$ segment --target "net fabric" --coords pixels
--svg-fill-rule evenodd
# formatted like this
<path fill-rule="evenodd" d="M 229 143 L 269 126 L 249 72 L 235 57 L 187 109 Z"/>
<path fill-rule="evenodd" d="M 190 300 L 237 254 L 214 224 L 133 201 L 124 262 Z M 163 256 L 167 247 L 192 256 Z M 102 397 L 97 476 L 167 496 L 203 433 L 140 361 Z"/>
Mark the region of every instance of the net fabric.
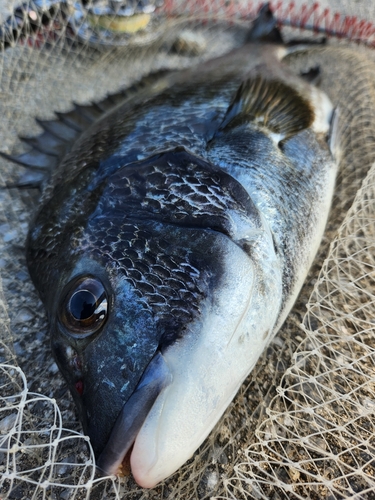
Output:
<path fill-rule="evenodd" d="M 323 68 L 321 85 L 339 109 L 339 128 L 342 159 L 333 208 L 321 249 L 295 307 L 287 322 L 264 354 L 218 425 L 193 458 L 170 479 L 151 491 L 143 491 L 129 478 L 104 480 L 94 476 L 94 457 L 77 423 L 72 402 L 50 354 L 43 309 L 25 272 L 24 241 L 31 212 L 38 196 L 34 191 L 0 190 L 0 260 L 3 291 L 0 295 L 1 329 L 0 428 L 0 496 L 7 498 L 274 498 L 371 498 L 373 485 L 373 465 L 374 365 L 373 354 L 374 250 L 374 178 L 375 146 L 373 128 L 375 108 L 373 52 L 366 47 L 332 41 L 333 47 L 311 49 L 288 56 L 289 64 L 298 72 L 318 64 Z M 76 43 L 74 32 L 62 29 L 52 36 L 28 35 L 2 53 L 0 80 L 2 151 L 13 152 L 21 147 L 17 135 L 30 135 L 38 131 L 33 117 L 51 118 L 53 111 L 67 111 L 73 100 L 83 103 L 98 100 L 157 68 L 188 66 L 201 57 L 209 58 L 240 43 L 248 20 L 257 10 L 258 2 L 240 3 L 164 3 L 163 34 L 151 45 L 131 50 L 94 48 L 86 40 Z M 323 3 L 274 2 L 274 11 L 286 25 L 314 25 L 372 45 L 372 21 L 375 17 L 371 3 L 329 2 L 330 12 Z M 182 29 L 194 34 L 201 44 L 192 55 L 179 49 L 167 54 Z M 22 170 L 4 161 L 1 166 L 2 184 L 9 184 Z M 14 2 L 10 2 L 2 19 L 11 13 Z M 176 18 L 175 12 L 186 12 L 189 18 Z"/>
<path fill-rule="evenodd" d="M 302 326 L 304 338 L 293 354 L 292 361 L 282 378 L 275 397 L 267 408 L 267 417 L 256 430 L 258 441 L 245 450 L 246 460 L 235 467 L 235 478 L 228 481 L 227 492 L 235 497 L 247 497 L 236 485 L 236 481 L 256 498 L 269 498 L 272 490 L 280 491 L 289 498 L 371 498 L 375 490 L 374 465 L 374 319 L 373 314 L 375 303 L 374 289 L 375 171 L 374 163 L 330 249 L 329 255 L 324 263 L 307 306 L 307 311 Z"/>

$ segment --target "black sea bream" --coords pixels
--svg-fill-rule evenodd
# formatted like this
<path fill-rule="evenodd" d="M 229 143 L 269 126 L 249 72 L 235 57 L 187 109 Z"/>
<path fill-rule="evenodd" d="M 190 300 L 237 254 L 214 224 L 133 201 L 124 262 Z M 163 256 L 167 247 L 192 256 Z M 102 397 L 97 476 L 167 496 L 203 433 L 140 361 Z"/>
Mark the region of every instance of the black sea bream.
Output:
<path fill-rule="evenodd" d="M 286 49 L 277 44 L 278 34 L 268 10 L 264 8 L 243 47 L 226 55 L 188 70 L 154 75 L 120 98 L 112 110 L 102 113 L 99 108 L 79 107 L 56 123 L 42 123 L 46 132 L 30 143 L 36 148 L 16 160 L 42 167 L 55 161 L 54 148 L 71 149 L 56 168 L 28 236 L 27 259 L 30 273 L 48 312 L 53 353 L 73 395 L 85 432 L 89 435 L 102 472 L 117 473 L 130 449 L 132 474 L 141 486 L 152 487 L 175 471 L 194 453 L 224 412 L 263 351 L 282 324 L 296 299 L 319 245 L 329 211 L 337 167 L 331 152 L 335 126 L 330 99 L 306 79 L 292 73 L 281 61 Z"/>

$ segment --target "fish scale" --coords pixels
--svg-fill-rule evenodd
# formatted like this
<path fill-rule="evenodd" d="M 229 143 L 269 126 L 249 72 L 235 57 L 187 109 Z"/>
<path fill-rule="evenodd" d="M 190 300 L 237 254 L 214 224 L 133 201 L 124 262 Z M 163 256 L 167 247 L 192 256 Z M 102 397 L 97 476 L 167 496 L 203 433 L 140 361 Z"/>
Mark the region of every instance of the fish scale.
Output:
<path fill-rule="evenodd" d="M 99 259 L 106 258 L 116 252 L 120 252 L 120 258 L 116 259 L 116 266 L 133 286 L 137 294 L 159 320 L 166 317 L 173 318 L 174 314 L 178 313 L 178 322 L 189 320 L 197 309 L 197 303 L 189 301 L 192 294 L 195 299 L 204 294 L 204 290 L 202 286 L 200 273 L 192 267 L 188 257 L 178 252 L 175 247 L 171 252 L 170 245 L 154 236 L 152 224 L 146 224 L 150 227 L 149 234 L 149 239 L 139 237 L 139 231 L 138 226 L 124 221 L 120 224 L 119 243 L 108 248 L 101 243 L 106 240 L 107 223 L 104 217 L 98 220 L 93 220 L 85 233 L 86 242 L 85 251 L 91 253 Z M 136 252 L 132 252 L 132 245 L 126 246 L 130 240 L 136 241 L 139 247 Z M 153 264 L 146 263 L 145 254 L 155 262 Z M 186 272 L 188 266 L 194 270 L 193 274 Z"/>
<path fill-rule="evenodd" d="M 124 214 L 126 218 L 162 220 L 169 223 L 179 223 L 183 222 L 185 226 L 209 225 L 213 230 L 217 227 L 227 234 L 233 233 L 231 215 L 230 210 L 234 210 L 244 218 L 255 217 L 256 213 L 250 199 L 240 184 L 221 170 L 215 169 L 210 165 L 198 159 L 193 163 L 188 163 L 191 157 L 183 151 L 179 152 L 174 151 L 168 156 L 161 158 L 168 163 L 158 170 L 158 158 L 149 160 L 146 165 L 128 165 L 120 169 L 110 177 L 96 210 L 99 214 L 106 211 L 115 214 L 119 212 Z M 198 190 L 200 186 L 205 187 L 206 193 Z"/>

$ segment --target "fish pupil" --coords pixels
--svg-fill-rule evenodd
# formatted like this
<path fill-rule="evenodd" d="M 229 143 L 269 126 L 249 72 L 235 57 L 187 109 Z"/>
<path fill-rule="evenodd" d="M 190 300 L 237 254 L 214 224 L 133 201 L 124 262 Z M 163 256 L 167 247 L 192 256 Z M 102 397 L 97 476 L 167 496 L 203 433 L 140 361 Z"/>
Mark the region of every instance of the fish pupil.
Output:
<path fill-rule="evenodd" d="M 84 320 L 90 318 L 94 313 L 97 306 L 97 300 L 95 296 L 91 292 L 87 290 L 80 290 L 73 295 L 70 304 L 70 311 L 73 317 L 78 320 Z"/>

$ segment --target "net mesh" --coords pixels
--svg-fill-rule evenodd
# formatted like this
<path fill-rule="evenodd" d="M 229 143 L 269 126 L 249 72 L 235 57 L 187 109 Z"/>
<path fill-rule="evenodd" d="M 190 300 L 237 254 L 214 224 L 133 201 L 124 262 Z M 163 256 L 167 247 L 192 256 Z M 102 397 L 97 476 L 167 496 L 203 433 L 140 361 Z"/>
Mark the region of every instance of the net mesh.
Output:
<path fill-rule="evenodd" d="M 338 108 L 341 163 L 332 210 L 320 250 L 295 307 L 277 337 L 270 344 L 216 428 L 188 463 L 153 491 L 141 490 L 131 478 L 100 478 L 95 475 L 95 461 L 90 445 L 80 428 L 71 399 L 50 352 L 44 310 L 29 279 L 25 266 L 24 247 L 29 220 L 38 198 L 37 191 L 6 188 L 23 170 L 1 159 L 0 220 L 0 465 L 0 498 L 21 499 L 118 499 L 214 499 L 375 498 L 375 417 L 375 344 L 374 340 L 375 278 L 375 59 L 372 47 L 375 41 L 375 9 L 370 2 L 341 1 L 322 3 L 274 2 L 273 8 L 289 36 L 311 36 L 312 31 L 296 31 L 296 27 L 314 28 L 334 34 L 328 46 L 314 47 L 288 56 L 288 62 L 297 72 L 318 65 L 323 69 L 321 85 Z M 0 55 L 0 124 L 1 152 L 22 151 L 18 135 L 31 135 L 39 131 L 33 117 L 51 118 L 54 111 L 67 111 L 74 100 L 82 104 L 101 99 L 156 69 L 185 67 L 241 44 L 248 21 L 258 9 L 259 2 L 232 1 L 226 2 L 165 2 L 157 8 L 146 30 L 131 36 L 96 29 L 83 15 L 68 24 L 65 10 L 45 4 L 44 17 L 28 15 L 40 28 L 1 31 L 6 48 Z M 5 22 L 17 6 L 13 0 L 0 4 L 0 19 Z M 37 12 L 30 2 L 28 12 Z"/>

